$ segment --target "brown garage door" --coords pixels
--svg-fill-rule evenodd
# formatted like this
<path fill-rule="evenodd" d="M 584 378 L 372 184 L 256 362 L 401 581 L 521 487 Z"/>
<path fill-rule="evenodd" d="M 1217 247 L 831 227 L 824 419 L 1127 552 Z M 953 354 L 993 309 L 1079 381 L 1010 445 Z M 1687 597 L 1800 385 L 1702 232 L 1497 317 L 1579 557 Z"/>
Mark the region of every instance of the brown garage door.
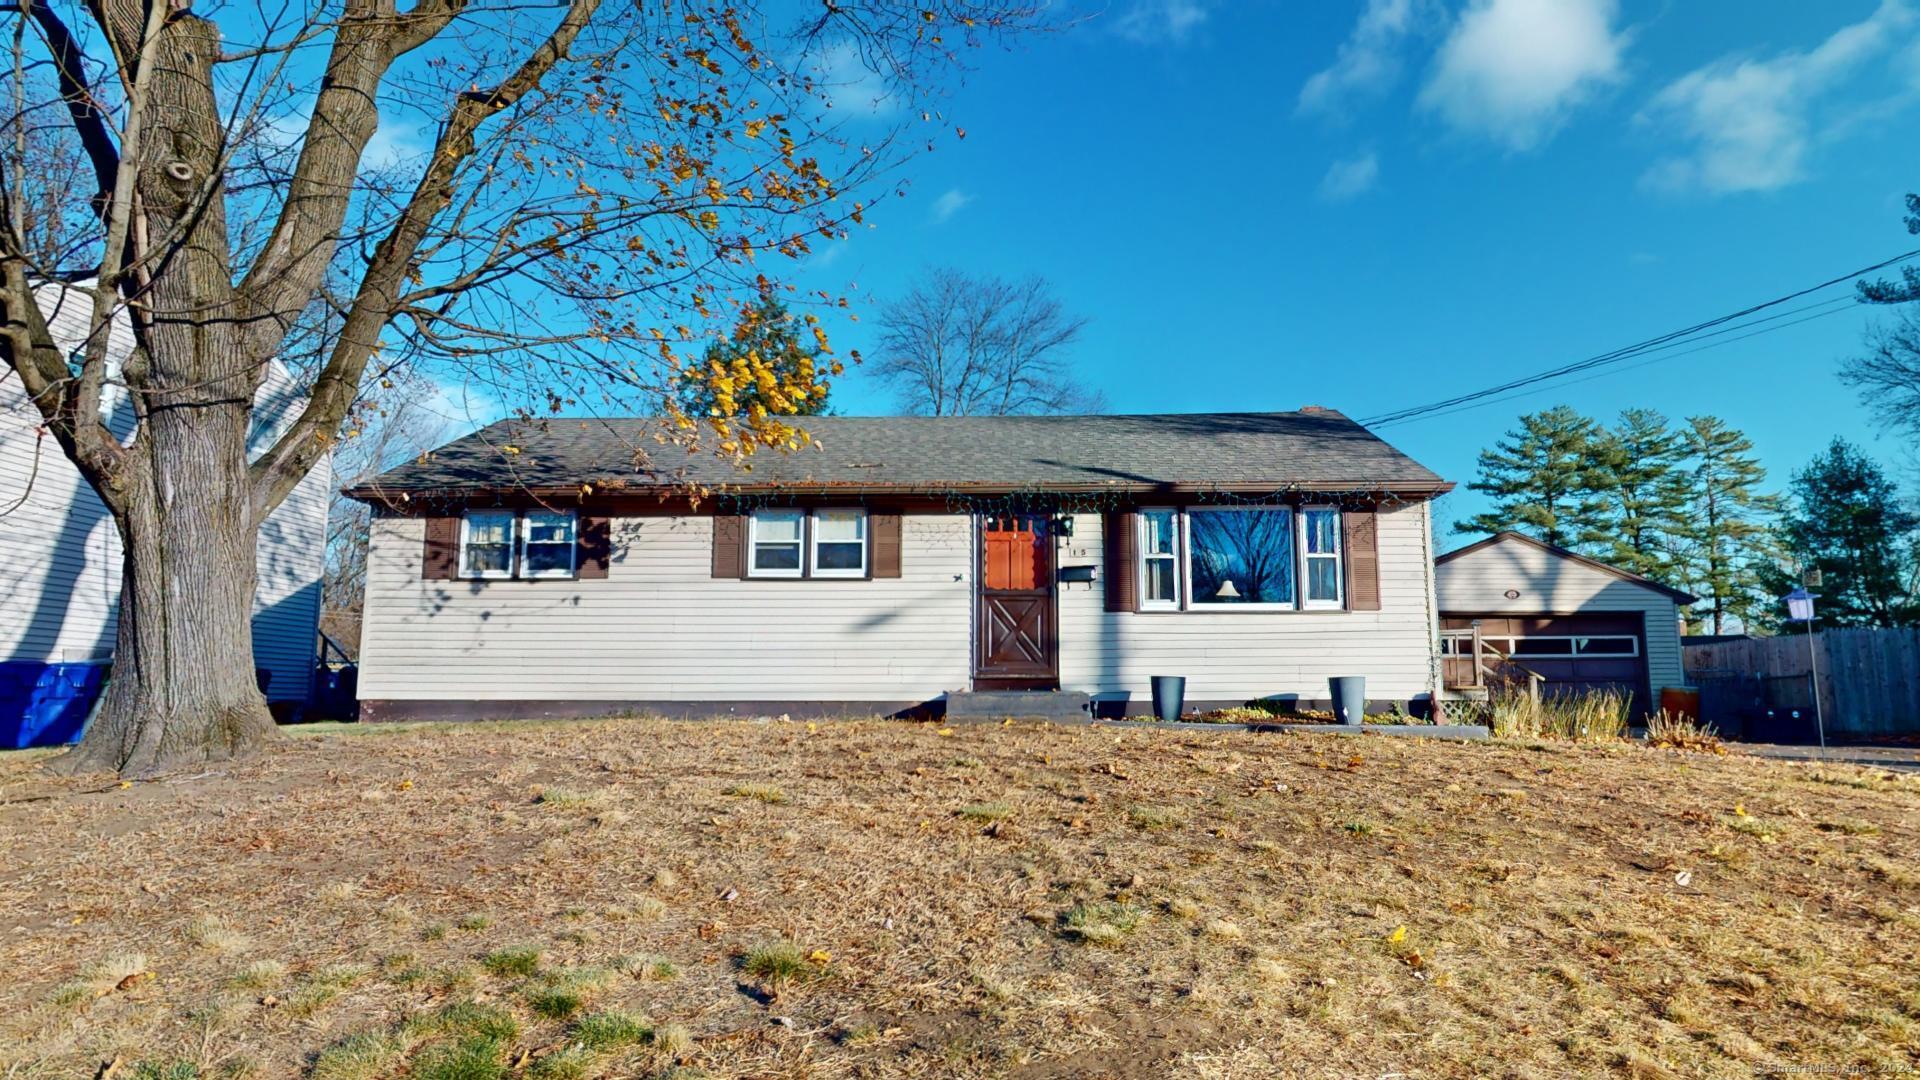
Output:
<path fill-rule="evenodd" d="M 1544 677 L 1548 693 L 1578 693 L 1609 689 L 1632 695 L 1634 714 L 1645 714 L 1652 704 L 1642 615 L 1634 613 L 1522 616 L 1443 613 L 1441 622 L 1446 645 L 1450 684 L 1471 670 L 1470 644 L 1476 620 L 1482 647 Z"/>

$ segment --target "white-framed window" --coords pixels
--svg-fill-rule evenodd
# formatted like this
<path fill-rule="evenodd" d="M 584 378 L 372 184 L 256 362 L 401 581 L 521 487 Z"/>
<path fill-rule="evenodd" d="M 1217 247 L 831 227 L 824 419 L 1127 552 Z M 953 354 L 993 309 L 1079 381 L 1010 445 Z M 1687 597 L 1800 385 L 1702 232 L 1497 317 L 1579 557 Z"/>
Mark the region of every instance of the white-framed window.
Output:
<path fill-rule="evenodd" d="M 521 547 L 520 576 L 528 578 L 571 578 L 575 575 L 577 546 L 575 513 L 569 511 L 533 510 L 526 512 L 521 521 Z"/>
<path fill-rule="evenodd" d="M 1295 509 L 1278 505 L 1274 507 L 1193 507 L 1185 511 L 1188 595 L 1188 606 L 1295 607 L 1296 599 Z"/>
<path fill-rule="evenodd" d="M 1343 544 L 1341 514 L 1337 508 L 1308 506 L 1301 510 L 1303 607 L 1311 609 L 1340 609 L 1343 605 Z"/>
<path fill-rule="evenodd" d="M 1183 508 L 1143 508 L 1136 513 L 1137 602 L 1139 610 L 1345 610 L 1343 513 L 1335 506 L 1255 506 L 1191 506 Z"/>
<path fill-rule="evenodd" d="M 517 514 L 509 510 L 468 511 L 462 518 L 460 534 L 459 568 L 461 577 L 479 579 L 511 578 L 514 574 L 515 538 Z"/>
<path fill-rule="evenodd" d="M 1142 509 L 1137 516 L 1139 533 L 1137 543 L 1140 558 L 1139 585 L 1139 606 L 1143 609 L 1177 609 L 1180 604 L 1180 577 L 1178 564 L 1179 514 L 1175 509 Z"/>
<path fill-rule="evenodd" d="M 811 576 L 857 578 L 864 577 L 867 572 L 867 514 L 863 509 L 821 509 L 812 512 Z"/>
<path fill-rule="evenodd" d="M 749 518 L 749 575 L 757 577 L 802 577 L 806 511 L 794 509 L 763 509 L 754 511 Z"/>

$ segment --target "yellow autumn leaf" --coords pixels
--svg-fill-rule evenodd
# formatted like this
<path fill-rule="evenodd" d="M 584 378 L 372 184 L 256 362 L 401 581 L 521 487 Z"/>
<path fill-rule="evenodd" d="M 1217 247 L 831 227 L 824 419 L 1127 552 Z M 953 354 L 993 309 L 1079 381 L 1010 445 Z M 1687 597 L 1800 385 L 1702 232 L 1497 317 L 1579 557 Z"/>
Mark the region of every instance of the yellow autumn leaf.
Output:
<path fill-rule="evenodd" d="M 1736 816 L 1743 818 L 1750 816 L 1742 803 L 1736 803 L 1733 809 Z"/>
<path fill-rule="evenodd" d="M 1407 933 L 1407 928 L 1404 924 L 1397 927 L 1388 937 L 1388 942 L 1397 944 L 1405 940 Z"/>
<path fill-rule="evenodd" d="M 936 734 L 943 737 L 949 737 L 954 734 L 954 730 L 949 727 L 944 727 L 937 730 Z"/>
<path fill-rule="evenodd" d="M 818 964 L 828 964 L 831 960 L 831 954 L 823 949 L 816 949 L 808 954 L 807 958 L 810 962 Z"/>

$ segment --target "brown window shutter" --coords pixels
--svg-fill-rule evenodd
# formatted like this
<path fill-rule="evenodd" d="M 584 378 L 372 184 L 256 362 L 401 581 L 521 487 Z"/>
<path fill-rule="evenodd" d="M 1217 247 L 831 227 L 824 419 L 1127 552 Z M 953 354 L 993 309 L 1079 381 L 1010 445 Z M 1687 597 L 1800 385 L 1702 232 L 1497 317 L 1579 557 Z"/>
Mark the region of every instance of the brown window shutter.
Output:
<path fill-rule="evenodd" d="M 900 578 L 902 574 L 902 515 L 895 513 L 869 513 L 868 522 L 870 549 L 870 576 L 874 578 Z"/>
<path fill-rule="evenodd" d="M 576 576 L 581 579 L 604 579 L 608 577 L 611 552 L 611 520 L 605 517 L 582 517 L 579 522 L 578 547 L 576 562 Z"/>
<path fill-rule="evenodd" d="M 1137 515 L 1132 512 L 1110 512 L 1103 515 L 1103 534 L 1105 594 L 1105 610 L 1111 612 L 1132 612 L 1137 610 L 1137 578 L 1136 557 Z"/>
<path fill-rule="evenodd" d="M 715 514 L 713 521 L 712 578 L 740 579 L 745 577 L 745 557 L 746 519 L 744 515 Z"/>
<path fill-rule="evenodd" d="M 458 577 L 459 517 L 431 517 L 425 519 L 425 536 L 421 577 L 425 580 L 452 580 Z"/>
<path fill-rule="evenodd" d="M 1344 562 L 1346 570 L 1346 585 L 1349 610 L 1380 610 L 1381 604 L 1379 585 L 1377 541 L 1377 513 L 1370 510 L 1348 510 L 1343 513 Z"/>

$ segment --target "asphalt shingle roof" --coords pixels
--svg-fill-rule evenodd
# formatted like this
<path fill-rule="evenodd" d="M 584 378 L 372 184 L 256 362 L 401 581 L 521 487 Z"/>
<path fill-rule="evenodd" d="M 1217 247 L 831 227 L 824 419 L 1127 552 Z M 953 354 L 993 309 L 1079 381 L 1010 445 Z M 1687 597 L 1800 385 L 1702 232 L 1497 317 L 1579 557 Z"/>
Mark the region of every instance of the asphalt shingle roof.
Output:
<path fill-rule="evenodd" d="M 821 447 L 788 452 L 760 450 L 743 470 L 706 452 L 692 454 L 655 438 L 658 421 L 646 418 L 501 421 L 446 445 L 422 459 L 393 469 L 353 493 L 361 497 L 513 489 L 566 489 L 589 483 L 600 489 L 695 484 L 759 489 L 1047 491 L 1198 489 L 1278 490 L 1292 488 L 1430 493 L 1448 487 L 1442 479 L 1345 416 L 1331 410 L 1309 409 L 1297 412 L 1079 416 L 959 417 L 820 417 L 799 422 Z"/>

